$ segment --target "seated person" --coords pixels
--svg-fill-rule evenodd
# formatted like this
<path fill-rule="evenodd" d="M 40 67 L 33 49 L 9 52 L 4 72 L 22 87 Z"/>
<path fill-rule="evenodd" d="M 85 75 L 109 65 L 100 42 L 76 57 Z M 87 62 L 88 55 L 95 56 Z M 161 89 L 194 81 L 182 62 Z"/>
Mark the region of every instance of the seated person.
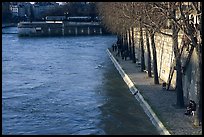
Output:
<path fill-rule="evenodd" d="M 185 115 L 194 115 L 194 113 L 196 110 L 196 103 L 194 101 L 190 100 L 189 105 L 187 107 L 187 111 L 186 109 Z"/>

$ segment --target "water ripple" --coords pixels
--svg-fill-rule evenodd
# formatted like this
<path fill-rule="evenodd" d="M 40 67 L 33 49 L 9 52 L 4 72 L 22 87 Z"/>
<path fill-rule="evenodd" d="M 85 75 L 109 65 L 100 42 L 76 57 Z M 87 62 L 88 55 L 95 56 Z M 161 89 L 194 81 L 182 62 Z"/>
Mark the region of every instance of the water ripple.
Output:
<path fill-rule="evenodd" d="M 155 131 L 147 117 L 145 117 L 143 111 L 135 101 L 134 97 L 130 94 L 127 87 L 109 59 L 106 53 L 106 49 L 111 46 L 117 37 L 111 36 L 75 37 L 41 37 L 29 38 L 30 37 L 20 38 L 15 35 L 3 35 L 2 36 L 2 68 L 2 134 L 15 134 L 19 135 L 23 134 L 36 135 L 53 135 L 51 134 L 65 135 L 69 134 L 74 135 L 89 135 L 120 134 L 131 133 L 138 134 L 142 132 L 155 133 Z M 147 130 L 136 130 L 142 128 Z M 12 31 L 12 28 L 5 31 Z M 13 27 L 14 31 L 17 29 Z"/>

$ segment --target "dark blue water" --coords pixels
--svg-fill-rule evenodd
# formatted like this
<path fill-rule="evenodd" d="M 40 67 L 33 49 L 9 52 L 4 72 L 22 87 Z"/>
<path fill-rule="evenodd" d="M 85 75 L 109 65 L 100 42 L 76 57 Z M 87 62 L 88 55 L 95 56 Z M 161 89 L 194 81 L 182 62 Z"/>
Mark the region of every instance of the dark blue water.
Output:
<path fill-rule="evenodd" d="M 106 53 L 106 49 L 117 40 L 115 36 L 69 37 L 19 38 L 16 34 L 3 34 L 2 37 L 2 134 L 33 134 L 37 135 L 42 134 L 92 134 L 96 135 L 109 134 L 158 134 L 156 130 L 151 123 L 140 107 L 137 101 L 133 97 Z M 17 28 L 7 28 L 2 31 L 9 32 L 15 32 Z"/>

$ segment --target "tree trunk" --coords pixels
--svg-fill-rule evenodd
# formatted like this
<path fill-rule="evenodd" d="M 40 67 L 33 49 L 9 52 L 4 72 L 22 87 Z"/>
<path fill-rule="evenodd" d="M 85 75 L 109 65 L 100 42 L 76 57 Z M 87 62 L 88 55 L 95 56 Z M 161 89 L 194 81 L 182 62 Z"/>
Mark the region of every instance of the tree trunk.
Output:
<path fill-rule="evenodd" d="M 200 87 L 199 96 L 198 111 L 199 125 L 200 127 L 202 124 L 202 47 L 201 49 L 200 52 L 201 50 L 200 54 L 199 58 L 200 58 L 199 65 L 200 77 L 199 75 L 200 81 L 199 83 Z"/>
<path fill-rule="evenodd" d="M 140 23 L 140 39 L 141 53 L 141 71 L 143 72 L 145 70 L 145 66 L 144 53 L 144 47 L 143 36 L 143 32 L 141 24 L 141 20 Z"/>
<path fill-rule="evenodd" d="M 130 30 L 131 32 L 130 28 L 128 32 L 129 40 L 129 57 L 131 61 L 132 59 L 132 49 L 131 44 L 132 46 L 131 39 L 131 34 Z"/>
<path fill-rule="evenodd" d="M 176 105 L 181 108 L 185 107 L 184 106 L 183 91 L 182 76 L 181 62 L 181 58 L 178 58 L 177 56 L 176 61 L 176 89 L 177 97 L 177 101 Z"/>
<path fill-rule="evenodd" d="M 150 34 L 152 47 L 153 57 L 153 65 L 154 79 L 154 84 L 159 84 L 158 74 L 157 65 L 157 59 L 156 48 L 154 40 L 155 33 L 152 31 Z"/>
<path fill-rule="evenodd" d="M 147 68 L 148 73 L 148 77 L 151 77 L 152 76 L 151 71 L 151 59 L 150 46 L 149 41 L 148 32 L 146 29 L 146 40 L 147 52 L 148 56 L 147 54 L 148 59 L 147 57 L 148 61 Z"/>
<path fill-rule="evenodd" d="M 197 105 L 195 114 L 194 119 L 194 123 L 193 121 L 194 126 L 200 126 L 200 125 L 202 122 L 202 49 L 201 49 L 202 47 L 201 46 L 197 44 L 196 47 L 196 52 L 197 56 L 196 57 L 198 58 L 197 63 L 196 67 L 197 66 L 195 74 L 196 74 L 195 91 L 197 92 L 197 98 L 196 103 Z"/>
<path fill-rule="evenodd" d="M 175 25 L 177 24 L 172 23 L 172 34 L 173 46 L 172 44 L 173 48 L 176 62 L 176 86 L 177 100 L 176 105 L 181 108 L 184 107 L 183 89 L 182 80 L 182 72 L 181 59 L 181 55 L 179 53 L 178 42 L 178 38 L 179 28 Z M 172 13 L 172 15 L 176 18 L 175 10 L 173 10 Z"/>
<path fill-rule="evenodd" d="M 122 45 L 122 34 L 119 35 L 119 40 L 117 46 L 117 56 L 118 56 L 122 55 L 120 54 Z"/>
<path fill-rule="evenodd" d="M 199 116 L 199 123 L 201 127 L 202 123 L 202 30 L 203 32 L 202 27 L 202 18 L 203 18 L 201 15 L 201 25 L 200 34 L 201 42 L 199 43 L 201 43 L 199 55 L 199 62 L 200 74 L 199 79 L 200 77 L 200 89 L 199 104 L 199 109 L 198 107 L 199 113 L 198 112 Z"/>
<path fill-rule="evenodd" d="M 123 32 L 122 37 L 122 42 L 121 51 L 120 49 L 122 59 L 124 59 L 124 53 L 123 55 L 124 51 L 125 41 L 125 34 Z"/>
<path fill-rule="evenodd" d="M 125 59 L 125 54 L 123 53 L 125 53 L 127 38 L 126 40 L 126 35 L 127 33 L 125 31 L 124 36 L 124 40 L 123 43 L 124 41 L 123 45 L 122 52 L 123 57 L 122 55 L 123 59 Z"/>
<path fill-rule="evenodd" d="M 125 42 L 124 55 L 124 59 L 126 60 L 129 53 L 128 48 L 129 43 L 128 42 L 128 29 L 125 34 Z"/>
<path fill-rule="evenodd" d="M 118 39 L 117 39 L 116 52 L 120 51 L 119 50 L 119 48 L 121 44 L 121 38 L 120 34 L 117 35 Z"/>
<path fill-rule="evenodd" d="M 198 60 L 197 62 L 196 77 L 196 82 L 197 98 L 197 105 L 194 121 L 193 125 L 194 124 L 196 126 L 202 126 L 202 17 L 203 19 L 202 15 L 200 21 L 201 27 L 199 32 L 201 32 L 197 34 L 197 38 L 193 40 L 195 40 L 196 41 L 192 41 L 193 45 L 195 45 L 196 52 Z"/>
<path fill-rule="evenodd" d="M 126 52 L 128 51 L 126 51 L 128 47 L 126 46 L 128 45 L 127 42 L 127 32 L 128 31 L 124 32 L 123 39 L 123 44 L 121 53 L 122 57 L 122 59 L 125 59 L 126 61 Z"/>
<path fill-rule="evenodd" d="M 134 37 L 134 27 L 132 27 L 132 62 L 135 63 L 136 63 L 135 50 Z"/>

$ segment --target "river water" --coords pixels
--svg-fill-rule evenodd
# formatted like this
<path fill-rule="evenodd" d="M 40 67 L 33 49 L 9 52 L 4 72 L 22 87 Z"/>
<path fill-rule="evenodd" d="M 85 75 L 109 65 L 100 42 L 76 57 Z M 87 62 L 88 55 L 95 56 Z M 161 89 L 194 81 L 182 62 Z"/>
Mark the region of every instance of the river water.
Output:
<path fill-rule="evenodd" d="M 36 135 L 43 134 L 69 134 L 76 135 L 81 134 L 88 135 L 92 134 L 97 135 L 126 134 L 159 134 L 133 96 L 117 71 L 106 53 L 106 49 L 110 47 L 116 40 L 116 36 L 111 36 L 57 37 L 50 37 L 20 38 L 15 34 L 3 34 L 2 37 L 2 134 L 32 134 Z M 3 29 L 4 32 L 16 32 L 17 27 Z"/>

